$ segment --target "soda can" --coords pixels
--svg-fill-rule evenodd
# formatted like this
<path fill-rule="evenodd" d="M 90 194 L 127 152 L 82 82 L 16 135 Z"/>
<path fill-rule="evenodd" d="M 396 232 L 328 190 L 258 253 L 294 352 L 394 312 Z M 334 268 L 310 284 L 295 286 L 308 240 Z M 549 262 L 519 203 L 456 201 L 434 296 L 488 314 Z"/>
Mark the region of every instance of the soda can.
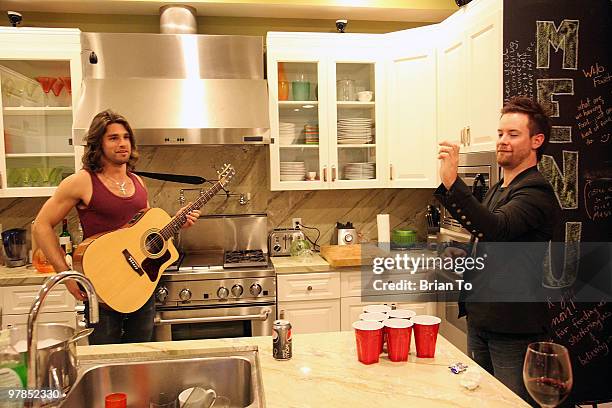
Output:
<path fill-rule="evenodd" d="M 292 344 L 291 325 L 289 321 L 285 320 L 275 320 L 273 324 L 273 358 L 279 360 L 289 360 L 292 356 Z"/>

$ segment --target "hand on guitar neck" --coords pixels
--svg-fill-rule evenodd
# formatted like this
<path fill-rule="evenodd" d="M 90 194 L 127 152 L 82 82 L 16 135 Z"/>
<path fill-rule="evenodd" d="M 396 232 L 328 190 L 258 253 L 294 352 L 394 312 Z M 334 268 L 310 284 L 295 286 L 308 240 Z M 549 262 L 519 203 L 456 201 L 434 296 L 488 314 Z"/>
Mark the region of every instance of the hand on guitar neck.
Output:
<path fill-rule="evenodd" d="M 184 215 L 186 219 L 185 223 L 183 224 L 181 228 L 183 229 L 188 228 L 194 225 L 194 224 L 201 214 L 201 212 L 197 209 L 193 209 L 188 212 Z M 179 217 L 183 211 L 184 211 L 193 204 L 190 201 L 189 203 L 180 209 L 179 209 L 175 215 L 175 218 Z"/>

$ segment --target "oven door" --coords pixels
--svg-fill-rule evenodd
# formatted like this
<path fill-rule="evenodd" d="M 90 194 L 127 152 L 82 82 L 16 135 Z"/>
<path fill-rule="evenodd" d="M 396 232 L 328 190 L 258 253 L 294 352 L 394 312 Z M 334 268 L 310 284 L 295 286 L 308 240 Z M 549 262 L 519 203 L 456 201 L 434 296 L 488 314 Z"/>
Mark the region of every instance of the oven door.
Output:
<path fill-rule="evenodd" d="M 272 334 L 273 322 L 276 318 L 276 307 L 274 303 L 246 306 L 240 305 L 232 306 L 228 305 L 204 308 L 191 308 L 171 307 L 158 309 L 155 318 L 154 340 L 159 341 L 186 340 L 238 337 L 266 336 Z"/>

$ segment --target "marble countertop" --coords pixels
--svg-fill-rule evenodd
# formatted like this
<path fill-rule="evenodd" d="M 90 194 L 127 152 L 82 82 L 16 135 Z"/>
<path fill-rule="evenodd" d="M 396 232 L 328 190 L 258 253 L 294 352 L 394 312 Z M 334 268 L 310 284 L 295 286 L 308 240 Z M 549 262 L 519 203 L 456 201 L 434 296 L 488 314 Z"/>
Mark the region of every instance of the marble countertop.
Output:
<path fill-rule="evenodd" d="M 81 361 L 125 359 L 140 357 L 161 358 L 165 356 L 195 356 L 207 351 L 229 351 L 244 350 L 251 346 L 258 346 L 265 398 L 268 408 L 361 407 L 505 407 L 529 407 L 522 400 L 439 335 L 435 359 L 417 359 L 412 346 L 408 362 L 393 363 L 383 354 L 378 364 L 364 365 L 357 361 L 354 334 L 350 331 L 344 332 L 293 335 L 293 359 L 286 361 L 277 361 L 272 358 L 272 340 L 270 336 L 264 337 L 110 345 L 78 347 L 78 354 Z M 448 364 L 459 361 L 482 373 L 480 387 L 470 391 L 460 385 L 461 374 L 452 374 L 448 368 Z"/>
<path fill-rule="evenodd" d="M 54 275 L 56 273 L 39 273 L 31 264 L 26 266 L 11 268 L 4 266 L 0 266 L 0 286 L 38 285 L 42 285 L 47 278 Z"/>
<path fill-rule="evenodd" d="M 334 270 L 325 259 L 322 258 L 317 252 L 311 255 L 313 256 L 303 257 L 295 257 L 291 256 L 275 257 L 270 258 L 277 274 L 298 273 L 323 272 L 327 272 Z"/>

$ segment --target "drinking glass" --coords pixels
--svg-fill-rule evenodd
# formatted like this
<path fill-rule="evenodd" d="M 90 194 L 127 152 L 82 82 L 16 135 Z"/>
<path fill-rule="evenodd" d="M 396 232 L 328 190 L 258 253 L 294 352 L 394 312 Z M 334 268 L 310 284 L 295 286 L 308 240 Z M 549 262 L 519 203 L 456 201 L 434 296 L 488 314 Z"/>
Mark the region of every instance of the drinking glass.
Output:
<path fill-rule="evenodd" d="M 162 392 L 150 398 L 149 408 L 178 408 L 177 398 L 168 394 Z"/>
<path fill-rule="evenodd" d="M 528 392 L 535 401 L 543 408 L 554 407 L 562 403 L 569 394 L 573 384 L 573 380 L 572 369 L 567 348 L 559 344 L 548 342 L 535 342 L 528 346 L 523 368 L 523 380 Z"/>
<path fill-rule="evenodd" d="M 356 97 L 354 80 L 350 79 L 342 79 L 337 81 L 337 101 L 355 101 Z"/>

